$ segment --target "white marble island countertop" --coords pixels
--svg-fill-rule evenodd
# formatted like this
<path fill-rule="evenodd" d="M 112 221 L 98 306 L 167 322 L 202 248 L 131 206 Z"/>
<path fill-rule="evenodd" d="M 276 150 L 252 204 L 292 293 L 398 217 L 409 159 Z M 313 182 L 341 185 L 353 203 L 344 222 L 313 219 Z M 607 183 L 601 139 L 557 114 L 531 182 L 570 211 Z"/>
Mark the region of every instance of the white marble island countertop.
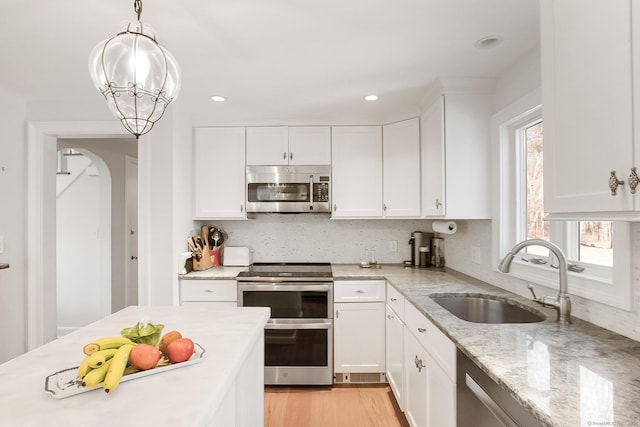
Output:
<path fill-rule="evenodd" d="M 101 426 L 113 425 L 126 426 L 195 426 L 208 425 L 225 397 L 234 386 L 234 381 L 253 346 L 261 344 L 264 326 L 269 316 L 269 308 L 236 308 L 209 310 L 196 307 L 129 307 L 0 365 L 0 426 Z M 124 382 L 112 393 L 107 394 L 101 388 L 61 399 L 56 399 L 44 392 L 45 378 L 58 371 L 77 366 L 83 357 L 82 346 L 98 338 L 119 335 L 121 330 L 132 325 L 143 319 L 165 325 L 165 331 L 178 330 L 205 349 L 205 355 L 199 363 Z"/>

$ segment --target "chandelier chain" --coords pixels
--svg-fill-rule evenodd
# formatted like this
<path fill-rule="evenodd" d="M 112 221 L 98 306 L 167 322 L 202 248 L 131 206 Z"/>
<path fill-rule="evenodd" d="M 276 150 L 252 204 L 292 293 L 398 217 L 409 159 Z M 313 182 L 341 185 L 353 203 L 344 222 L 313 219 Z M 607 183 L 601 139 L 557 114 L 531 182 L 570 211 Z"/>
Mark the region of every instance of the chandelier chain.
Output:
<path fill-rule="evenodd" d="M 137 16 L 137 20 L 140 21 L 140 19 L 142 11 L 142 0 L 134 0 L 134 11 L 136 12 Z"/>

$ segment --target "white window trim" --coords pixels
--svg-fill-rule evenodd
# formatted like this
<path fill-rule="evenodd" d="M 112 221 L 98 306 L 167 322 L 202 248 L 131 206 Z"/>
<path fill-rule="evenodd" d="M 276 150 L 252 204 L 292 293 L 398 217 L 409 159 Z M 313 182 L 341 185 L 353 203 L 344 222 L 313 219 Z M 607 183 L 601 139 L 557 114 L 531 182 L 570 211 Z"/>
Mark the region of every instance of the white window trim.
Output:
<path fill-rule="evenodd" d="M 516 226 L 517 222 L 514 213 L 523 211 L 517 204 L 515 195 L 520 181 L 513 179 L 515 172 L 515 157 L 517 153 L 515 141 L 515 129 L 521 126 L 523 121 L 530 120 L 541 113 L 541 90 L 537 89 L 494 115 L 491 121 L 492 143 L 499 154 L 493 179 L 498 181 L 494 187 L 499 189 L 494 200 L 496 215 L 494 220 L 493 269 L 497 272 L 497 266 L 502 258 L 518 241 Z M 631 310 L 632 306 L 631 290 L 632 284 L 631 228 L 628 222 L 615 222 L 615 236 L 614 266 L 611 277 L 605 278 L 590 276 L 586 274 L 569 272 L 569 296 L 574 295 L 625 310 Z M 533 284 L 538 296 L 550 294 L 555 295 L 559 287 L 558 271 L 547 266 L 534 265 L 520 261 L 520 253 L 514 260 L 509 274 Z"/>

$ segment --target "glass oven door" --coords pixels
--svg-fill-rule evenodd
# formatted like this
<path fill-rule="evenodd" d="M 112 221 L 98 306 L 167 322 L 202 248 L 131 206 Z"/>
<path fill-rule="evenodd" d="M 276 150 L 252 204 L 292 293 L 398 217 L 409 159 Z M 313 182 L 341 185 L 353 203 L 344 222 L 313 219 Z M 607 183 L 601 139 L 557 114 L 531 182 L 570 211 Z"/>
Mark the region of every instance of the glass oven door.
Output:
<path fill-rule="evenodd" d="M 329 367 L 332 349 L 332 320 L 318 321 L 282 321 L 272 320 L 265 327 L 265 367 Z"/>
<path fill-rule="evenodd" d="M 238 305 L 245 307 L 271 307 L 270 319 L 324 319 L 331 318 L 333 313 L 332 288 L 331 284 L 272 284 L 268 283 L 246 284 L 238 285 Z"/>

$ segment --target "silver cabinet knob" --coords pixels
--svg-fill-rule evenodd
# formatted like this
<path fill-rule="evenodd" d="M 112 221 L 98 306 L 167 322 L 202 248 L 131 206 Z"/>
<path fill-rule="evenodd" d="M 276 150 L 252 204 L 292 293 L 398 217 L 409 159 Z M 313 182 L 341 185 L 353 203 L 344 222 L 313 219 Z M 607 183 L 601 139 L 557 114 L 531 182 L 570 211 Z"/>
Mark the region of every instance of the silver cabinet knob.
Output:
<path fill-rule="evenodd" d="M 611 171 L 608 183 L 611 191 L 611 195 L 614 196 L 616 195 L 618 186 L 623 185 L 624 185 L 624 181 L 620 180 L 617 179 L 615 171 Z"/>
<path fill-rule="evenodd" d="M 628 177 L 628 182 L 630 189 L 631 194 L 635 194 L 637 185 L 640 183 L 640 178 L 637 173 L 636 167 L 632 167 L 630 175 Z"/>

